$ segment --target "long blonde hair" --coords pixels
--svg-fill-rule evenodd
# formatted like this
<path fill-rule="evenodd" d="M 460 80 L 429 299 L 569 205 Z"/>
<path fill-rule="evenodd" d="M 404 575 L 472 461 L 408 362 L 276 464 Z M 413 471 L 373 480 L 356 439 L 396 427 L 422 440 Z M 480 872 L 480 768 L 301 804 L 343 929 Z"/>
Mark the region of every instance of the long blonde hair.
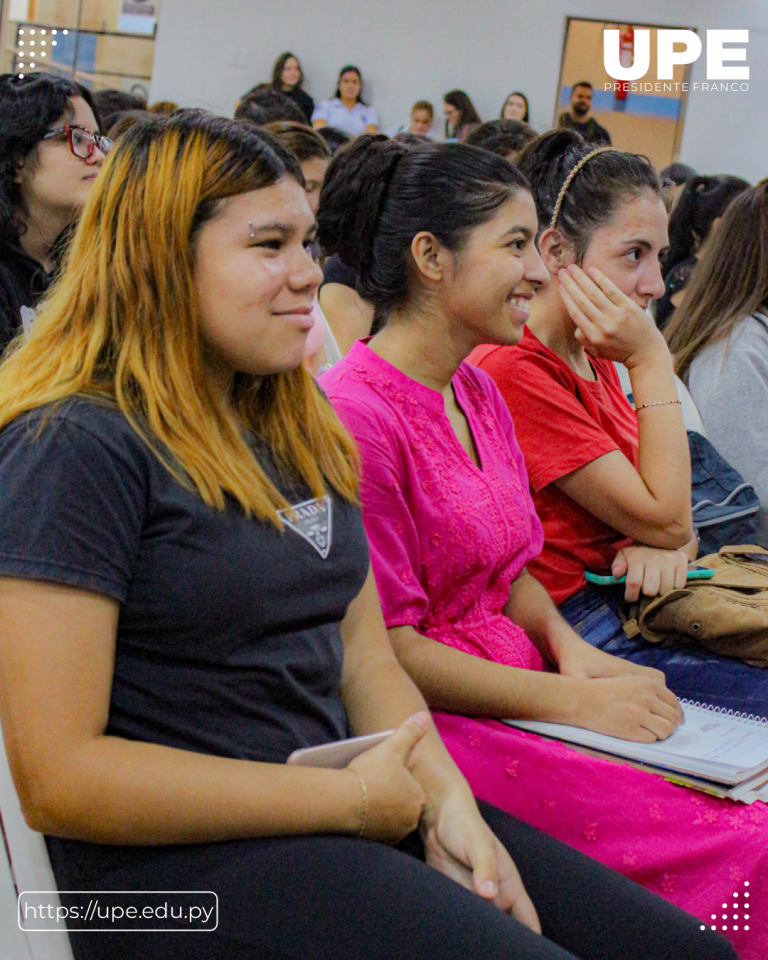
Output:
<path fill-rule="evenodd" d="M 245 512 L 282 526 L 277 511 L 290 505 L 263 470 L 247 442 L 243 428 L 249 429 L 267 446 L 280 469 L 306 484 L 315 496 L 325 495 L 327 483 L 348 500 L 357 501 L 358 460 L 355 445 L 303 367 L 262 378 L 236 374 L 232 415 L 217 400 L 206 371 L 193 275 L 196 234 L 225 198 L 271 185 L 286 175 L 303 182 L 298 160 L 271 136 L 246 125 L 198 111 L 186 111 L 173 117 L 145 120 L 126 133 L 107 160 L 87 202 L 71 246 L 63 274 L 51 292 L 27 340 L 18 337 L 0 368 L 0 429 L 26 411 L 80 394 L 116 403 L 131 425 L 179 481 L 196 490 L 208 505 L 224 510 L 226 493 L 236 500 Z"/>
<path fill-rule="evenodd" d="M 764 309 L 768 303 L 768 179 L 743 191 L 730 202 L 709 248 L 694 269 L 687 287 L 685 300 L 676 310 L 664 331 L 665 336 L 675 360 L 676 373 L 686 380 L 693 360 L 706 347 L 729 339 L 734 328 L 744 317 Z"/>

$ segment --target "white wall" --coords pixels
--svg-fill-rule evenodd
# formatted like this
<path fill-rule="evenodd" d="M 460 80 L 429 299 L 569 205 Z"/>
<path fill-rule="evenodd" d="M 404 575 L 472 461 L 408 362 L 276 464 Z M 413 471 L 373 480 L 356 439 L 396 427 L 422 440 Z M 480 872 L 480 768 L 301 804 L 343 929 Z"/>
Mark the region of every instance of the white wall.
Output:
<path fill-rule="evenodd" d="M 520 88 L 528 94 L 534 126 L 546 130 L 554 114 L 566 15 L 667 25 L 696 27 L 703 37 L 706 29 L 750 28 L 747 61 L 751 70 L 749 92 L 690 93 L 681 158 L 703 173 L 735 173 L 754 181 L 768 174 L 768 2 L 760 0 L 646 0 L 524 0 L 486 0 L 480 5 L 467 0 L 325 0 L 229 0 L 215 5 L 206 0 L 162 0 L 151 99 L 170 99 L 189 106 L 204 106 L 231 115 L 235 100 L 254 83 L 269 79 L 272 63 L 283 50 L 290 49 L 300 57 L 307 78 L 306 89 L 318 100 L 332 96 L 339 67 L 355 62 L 364 71 L 366 99 L 379 109 L 383 130 L 404 121 L 414 100 L 428 98 L 441 113 L 443 93 L 457 86 L 468 91 L 484 119 L 495 117 L 507 92 Z M 707 80 L 704 54 L 693 68 L 693 81 Z"/>

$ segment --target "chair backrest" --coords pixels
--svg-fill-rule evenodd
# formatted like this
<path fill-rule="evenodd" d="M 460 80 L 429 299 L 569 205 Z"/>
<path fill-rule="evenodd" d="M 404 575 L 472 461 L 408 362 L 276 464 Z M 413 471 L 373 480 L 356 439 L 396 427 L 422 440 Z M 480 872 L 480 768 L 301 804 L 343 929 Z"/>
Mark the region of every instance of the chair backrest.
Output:
<path fill-rule="evenodd" d="M 10 860 L 9 864 L 16 895 L 20 895 L 23 891 L 56 891 L 56 884 L 43 835 L 30 829 L 22 813 L 19 799 L 13 782 L 0 726 L 0 817 Z M 73 960 L 72 950 L 63 923 L 60 932 L 34 932 L 21 930 L 18 925 L 15 904 L 13 914 L 13 929 L 6 930 L 7 916 L 5 910 L 0 915 L 0 933 L 2 958 L 30 960 Z M 59 906 L 58 895 L 48 895 L 45 902 Z M 16 944 L 16 953 L 6 953 L 7 943 Z M 4 880 L 4 864 L 0 863 L 0 887 Z M 26 941 L 27 953 L 22 952 L 22 939 Z M 5 850 L 4 846 L 0 851 L 0 859 L 4 858 Z"/>

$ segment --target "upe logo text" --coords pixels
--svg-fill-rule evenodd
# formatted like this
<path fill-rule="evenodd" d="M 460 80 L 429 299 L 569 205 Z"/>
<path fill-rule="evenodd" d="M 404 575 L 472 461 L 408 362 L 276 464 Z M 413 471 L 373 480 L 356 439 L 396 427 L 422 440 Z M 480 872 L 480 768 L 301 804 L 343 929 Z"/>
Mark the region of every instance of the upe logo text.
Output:
<path fill-rule="evenodd" d="M 746 49 L 742 47 L 724 47 L 726 43 L 748 44 L 749 33 L 747 29 L 733 30 L 707 30 L 707 80 L 749 80 L 749 66 L 726 66 L 724 61 L 746 61 Z M 620 60 L 620 30 L 604 30 L 604 63 L 607 73 L 616 80 L 633 81 L 644 77 L 650 69 L 650 29 L 639 29 L 634 31 L 634 61 L 632 66 L 622 66 Z M 692 63 L 698 59 L 702 51 L 702 42 L 697 34 L 689 30 L 659 29 L 657 33 L 657 80 L 672 80 L 674 66 Z M 675 50 L 675 44 L 685 48 Z"/>

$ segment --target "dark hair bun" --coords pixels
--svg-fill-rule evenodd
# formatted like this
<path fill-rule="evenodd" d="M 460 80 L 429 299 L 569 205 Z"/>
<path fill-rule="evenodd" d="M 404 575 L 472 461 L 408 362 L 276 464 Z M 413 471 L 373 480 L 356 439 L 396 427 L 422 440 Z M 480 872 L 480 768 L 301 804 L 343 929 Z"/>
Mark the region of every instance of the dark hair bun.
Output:
<path fill-rule="evenodd" d="M 362 135 L 339 151 L 331 160 L 322 189 L 318 217 L 320 242 L 326 253 L 334 253 L 357 273 L 356 290 L 362 298 L 375 306 L 375 323 L 381 323 L 392 309 L 407 302 L 409 294 L 412 239 L 421 231 L 427 231 L 452 252 L 458 252 L 472 229 L 491 219 L 499 208 L 519 190 L 528 188 L 525 178 L 508 160 L 484 150 L 455 143 L 406 143 L 377 135 Z"/>
<path fill-rule="evenodd" d="M 531 182 L 541 229 L 548 226 L 562 185 L 570 172 L 583 156 L 589 152 L 587 143 L 577 132 L 566 129 L 558 129 L 546 133 L 524 147 L 517 158 L 517 165 Z"/>
<path fill-rule="evenodd" d="M 337 254 L 343 263 L 361 273 L 372 252 L 378 223 L 390 184 L 400 159 L 408 154 L 411 148 L 406 144 L 389 138 L 382 134 L 363 134 L 343 147 L 334 155 L 326 174 L 321 190 L 318 241 L 326 254 Z"/>

